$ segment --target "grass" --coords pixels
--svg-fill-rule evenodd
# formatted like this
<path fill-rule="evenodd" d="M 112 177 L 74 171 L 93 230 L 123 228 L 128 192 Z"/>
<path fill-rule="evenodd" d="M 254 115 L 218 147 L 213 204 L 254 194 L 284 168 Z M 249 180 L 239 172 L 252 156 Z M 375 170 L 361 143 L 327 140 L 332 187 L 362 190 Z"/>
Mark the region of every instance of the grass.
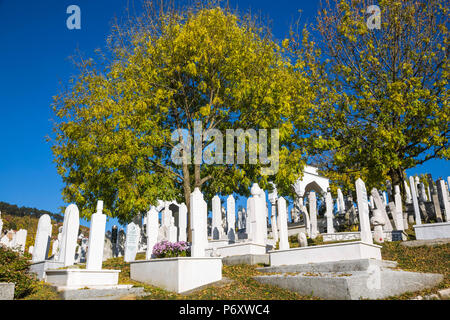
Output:
<path fill-rule="evenodd" d="M 125 263 L 122 257 L 107 260 L 103 264 L 103 268 L 121 270 L 119 277 L 119 284 L 132 284 L 138 287 L 143 287 L 148 295 L 140 298 L 146 300 L 317 300 L 317 297 L 303 296 L 285 289 L 260 283 L 253 279 L 254 276 L 265 275 L 257 270 L 258 266 L 241 265 L 235 266 L 223 266 L 223 277 L 230 279 L 218 286 L 212 286 L 184 295 L 173 293 L 160 288 L 130 280 L 130 263 Z M 384 260 L 397 261 L 400 269 L 408 271 L 434 273 L 440 273 L 444 275 L 444 281 L 434 288 L 412 293 L 408 292 L 399 296 L 392 297 L 388 299 L 399 299 L 403 300 L 410 299 L 419 295 L 423 296 L 437 293 L 439 289 L 450 288 L 450 244 L 441 245 L 430 247 L 406 247 L 397 242 L 387 242 L 382 245 L 382 256 Z M 34 293 L 26 297 L 27 300 L 55 300 L 59 298 L 56 292 L 49 286 L 39 281 L 36 285 Z M 140 260 L 145 259 L 145 254 L 139 254 L 135 259 Z"/>
<path fill-rule="evenodd" d="M 437 287 L 416 292 L 408 292 L 401 295 L 400 296 L 390 297 L 390 299 L 398 299 L 403 300 L 410 299 L 419 295 L 423 296 L 426 295 L 436 294 L 438 290 L 450 288 L 450 244 L 445 244 L 431 247 L 427 246 L 415 247 L 411 248 L 411 247 L 402 246 L 399 242 L 388 242 L 383 244 L 382 253 L 383 260 L 388 260 L 397 261 L 400 269 L 407 271 L 433 273 L 438 273 L 443 274 L 444 279 Z"/>
<path fill-rule="evenodd" d="M 119 284 L 132 284 L 139 287 L 144 287 L 145 291 L 148 295 L 140 298 L 150 300 L 243 300 L 305 300 L 318 299 L 310 296 L 302 296 L 291 291 L 268 285 L 262 284 L 253 279 L 253 276 L 265 275 L 257 270 L 258 266 L 241 265 L 235 266 L 223 266 L 223 277 L 232 280 L 225 282 L 219 286 L 213 286 L 197 290 L 190 294 L 183 295 L 167 291 L 163 289 L 131 280 L 130 275 L 129 263 L 125 263 L 122 258 L 115 258 L 107 260 L 103 264 L 103 268 L 108 269 L 119 269 L 123 271 L 119 274 Z M 145 257 L 137 255 L 137 260 L 141 260 Z"/>

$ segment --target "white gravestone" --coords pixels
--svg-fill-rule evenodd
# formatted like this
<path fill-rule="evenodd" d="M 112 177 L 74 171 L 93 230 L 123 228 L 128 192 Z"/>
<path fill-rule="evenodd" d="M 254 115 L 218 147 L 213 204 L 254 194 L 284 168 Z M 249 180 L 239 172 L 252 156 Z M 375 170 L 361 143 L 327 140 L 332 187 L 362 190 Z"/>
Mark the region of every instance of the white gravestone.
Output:
<path fill-rule="evenodd" d="M 308 246 L 307 237 L 305 233 L 304 232 L 300 232 L 298 235 L 298 240 L 300 247 L 306 247 Z"/>
<path fill-rule="evenodd" d="M 399 221 L 401 218 L 403 225 L 400 230 L 407 230 L 408 228 L 407 214 L 406 211 L 404 213 L 403 210 L 402 198 L 401 195 L 400 188 L 397 184 L 394 188 L 395 189 L 395 193 L 394 197 L 395 205 L 397 212 L 399 215 Z"/>
<path fill-rule="evenodd" d="M 52 247 L 52 252 L 53 260 L 57 261 L 58 255 L 59 240 L 57 239 L 56 238 L 53 242 Z"/>
<path fill-rule="evenodd" d="M 403 214 L 402 216 L 401 212 L 398 212 L 397 208 L 394 202 L 389 202 L 389 209 L 392 214 L 394 220 L 395 228 L 396 230 L 403 231 L 404 229 Z"/>
<path fill-rule="evenodd" d="M 416 225 L 420 225 L 422 224 L 421 219 L 419 208 L 417 192 L 415 185 L 415 181 L 414 177 L 411 176 L 410 179 L 411 196 L 412 196 L 413 205 L 415 216 L 415 221 Z"/>
<path fill-rule="evenodd" d="M 375 209 L 373 213 L 374 214 L 371 220 L 373 225 L 374 225 L 374 231 L 373 236 L 374 240 L 380 243 L 384 243 L 384 237 L 383 226 L 385 222 L 385 220 L 382 213 L 380 209 Z"/>
<path fill-rule="evenodd" d="M 177 240 L 185 242 L 187 241 L 187 215 L 188 211 L 187 207 L 183 202 L 179 207 L 179 239 Z"/>
<path fill-rule="evenodd" d="M 380 210 L 380 211 L 383 216 L 385 222 L 384 226 L 384 230 L 387 231 L 392 231 L 393 229 L 392 225 L 390 221 L 386 211 L 386 207 L 377 189 L 373 188 L 371 192 L 372 196 L 373 196 L 376 208 Z"/>
<path fill-rule="evenodd" d="M 333 218 L 333 201 L 332 197 L 331 192 L 328 191 L 326 194 L 325 199 L 326 205 L 326 209 L 327 229 L 327 233 L 334 233 Z"/>
<path fill-rule="evenodd" d="M 2 236 L 2 232 L 3 222 L 1 218 L 1 210 L 0 213 L 0 238 Z"/>
<path fill-rule="evenodd" d="M 276 244 L 277 241 L 278 243 L 279 237 L 277 219 L 277 211 L 276 209 L 278 196 L 276 187 L 272 182 L 273 187 L 273 191 L 269 194 L 269 200 L 271 204 L 271 222 L 272 236 Z"/>
<path fill-rule="evenodd" d="M 261 190 L 257 183 L 254 183 L 251 189 L 252 196 L 248 202 L 248 216 L 250 227 L 250 237 L 251 241 L 257 244 L 265 245 L 264 224 L 266 223 L 265 218 L 266 213 L 263 200 L 260 195 Z"/>
<path fill-rule="evenodd" d="M 266 243 L 267 239 L 268 231 L 267 227 L 268 217 L 268 209 L 266 199 L 266 195 L 264 190 L 260 188 L 260 194 L 259 194 L 261 201 L 263 209 L 263 215 L 264 213 L 263 219 L 264 223 L 262 224 L 263 230 L 264 240 Z"/>
<path fill-rule="evenodd" d="M 73 265 L 75 260 L 75 256 L 79 229 L 79 210 L 75 204 L 70 204 L 65 210 L 63 227 L 60 245 L 59 261 L 63 263 L 65 267 Z"/>
<path fill-rule="evenodd" d="M 337 196 L 338 212 L 343 213 L 345 213 L 346 210 L 345 205 L 343 194 L 340 188 L 338 189 L 337 190 Z M 311 212 L 310 213 L 311 215 Z"/>
<path fill-rule="evenodd" d="M 27 230 L 23 229 L 20 229 L 16 234 L 16 245 L 15 243 L 16 248 L 19 252 L 23 254 L 25 252 L 25 248 L 27 235 Z"/>
<path fill-rule="evenodd" d="M 36 235 L 32 257 L 32 262 L 38 262 L 46 260 L 48 256 L 49 247 L 50 243 L 52 228 L 51 219 L 48 214 L 45 214 L 39 218 Z"/>
<path fill-rule="evenodd" d="M 311 239 L 315 239 L 318 235 L 317 214 L 317 204 L 316 193 L 314 192 L 310 192 L 308 196 L 309 208 L 309 212 L 311 224 L 311 236 L 310 234 Z"/>
<path fill-rule="evenodd" d="M 440 179 L 438 182 L 440 185 L 440 190 L 441 190 L 444 207 L 445 221 L 448 222 L 449 222 L 450 212 L 450 200 L 448 196 L 448 190 L 446 184 L 444 180 Z"/>
<path fill-rule="evenodd" d="M 222 218 L 221 201 L 220 199 L 217 195 L 213 197 L 212 202 L 212 222 L 211 233 L 211 237 L 215 240 L 221 239 L 224 233 L 222 225 Z"/>
<path fill-rule="evenodd" d="M 406 180 L 403 180 L 406 193 L 405 201 L 407 204 L 411 204 L 412 203 L 412 199 L 410 187 L 409 188 L 408 184 Z"/>
<path fill-rule="evenodd" d="M 146 260 L 148 260 L 152 258 L 153 249 L 157 242 L 159 226 L 158 216 L 158 212 L 154 206 L 151 206 L 151 207 L 148 213 L 147 211 L 146 220 L 146 225 L 147 241 Z"/>
<path fill-rule="evenodd" d="M 176 226 L 175 225 L 175 218 L 173 217 L 171 217 L 170 226 L 169 224 L 168 231 L 168 241 L 172 243 L 176 243 L 177 242 L 178 230 Z"/>
<path fill-rule="evenodd" d="M 227 199 L 227 232 L 228 240 L 231 242 L 235 242 L 236 238 L 235 229 L 236 216 L 235 207 L 235 200 L 232 194 Z"/>
<path fill-rule="evenodd" d="M 97 201 L 97 212 L 91 215 L 91 220 L 89 238 L 88 248 L 86 260 L 86 269 L 88 270 L 97 271 L 102 269 L 102 265 L 104 245 L 105 239 L 106 219 L 106 215 L 102 213 L 103 209 L 103 201 Z"/>
<path fill-rule="evenodd" d="M 279 249 L 282 250 L 287 250 L 290 248 L 288 238 L 287 216 L 287 210 L 286 201 L 283 197 L 279 197 L 277 201 L 278 222 L 279 234 L 280 239 L 279 242 Z"/>
<path fill-rule="evenodd" d="M 205 251 L 208 245 L 207 228 L 207 203 L 203 200 L 203 195 L 199 189 L 200 188 L 195 188 L 194 192 L 190 196 L 190 206 L 192 242 L 191 253 L 191 257 L 205 257 Z"/>
<path fill-rule="evenodd" d="M 373 244 L 373 242 L 370 224 L 368 203 L 366 186 L 362 179 L 358 178 L 355 184 L 356 188 L 357 202 L 361 236 L 361 241 L 369 244 Z"/>
<path fill-rule="evenodd" d="M 138 246 L 140 238 L 140 229 L 138 225 L 132 222 L 133 223 L 128 224 L 126 230 L 125 250 L 124 257 L 124 261 L 127 262 L 135 261 L 136 255 L 138 250 Z"/>

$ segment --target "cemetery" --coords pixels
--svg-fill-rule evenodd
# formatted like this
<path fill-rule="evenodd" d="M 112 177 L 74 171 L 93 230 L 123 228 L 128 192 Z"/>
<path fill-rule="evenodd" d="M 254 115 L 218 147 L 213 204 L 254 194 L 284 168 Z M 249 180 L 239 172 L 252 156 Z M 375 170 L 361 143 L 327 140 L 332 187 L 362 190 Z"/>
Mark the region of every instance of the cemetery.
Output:
<path fill-rule="evenodd" d="M 0 200 L 53 210 L 49 212 L 0 201 L 0 300 L 450 300 L 450 212 L 448 72 L 448 3 L 442 0 L 382 0 L 375 2 L 345 0 L 279 4 L 268 1 L 246 1 L 243 11 L 236 1 L 209 0 L 173 1 L 145 0 L 138 4 L 85 3 L 66 7 L 44 4 L 32 8 L 33 18 L 13 19 L 8 12 L 20 12 L 14 1 L 2 3 L 2 18 L 13 32 L 4 32 L 6 50 L 0 50 L 3 64 L 4 134 L 0 162 Z M 196 309 L 187 303 L 183 314 L 207 313 L 211 317 L 214 309 Z M 74 42 L 81 46 L 67 59 Z M 279 21 L 272 23 L 271 11 Z M 47 18 L 35 23 L 41 14 Z"/>
<path fill-rule="evenodd" d="M 433 241 L 450 242 L 447 226 L 450 212 L 448 183 L 441 179 L 435 181 L 439 188 L 433 189 L 434 182 L 430 179 L 430 193 L 416 191 L 425 189 L 414 176 L 405 183 L 407 195 L 405 204 L 399 196 L 398 185 L 383 192 L 373 189 L 369 195 L 361 178 L 355 182 L 356 202 L 350 196 L 346 202 L 339 188 L 335 200 L 332 196 L 328 179 L 317 175 L 317 168 L 309 167 L 293 186 L 296 196 L 289 214 L 289 201 L 277 194 L 276 185 L 267 193 L 255 182 L 251 188 L 251 197 L 247 199 L 247 207 L 237 210 L 234 194 L 222 199 L 218 195 L 211 199 L 210 213 L 202 192 L 197 188 L 190 196 L 190 208 L 175 201 L 158 201 L 158 206 L 152 206 L 147 213 L 126 226 L 126 232 L 116 226 L 106 233 L 106 216 L 103 212 L 103 201 L 98 200 L 96 212 L 91 215 L 89 237 L 79 236 L 79 211 L 74 203 L 65 209 L 63 226 L 58 229 L 58 238 L 51 243 L 52 226 L 50 216 L 45 214 L 39 218 L 34 245 L 30 246 L 29 273 L 50 286 L 64 299 L 115 299 L 132 294 L 137 297 L 145 296 L 145 286 L 157 287 L 176 294 L 189 294 L 199 288 L 212 288 L 224 281 L 224 269 L 247 266 L 255 273 L 254 279 L 262 285 L 284 289 L 303 296 L 311 295 L 324 299 L 381 299 L 436 287 L 445 279 L 443 274 L 405 271 L 398 269 L 398 262 L 382 259 L 383 244 L 421 241 L 425 244 Z M 14 231 L 2 232 L 1 244 L 23 256 L 25 251 L 26 230 Z M 144 287 L 119 282 L 120 268 L 105 269 L 102 265 L 109 259 L 122 259 L 129 267 L 128 279 Z M 12 298 L 14 283 L 1 283 L 1 296 Z M 336 232 L 344 225 L 358 225 L 358 231 Z M 189 213 L 192 242 L 187 242 Z M 290 235 L 288 231 L 291 224 L 298 230 Z M 407 241 L 414 234 L 414 241 Z M 427 201 L 434 198 L 438 201 Z"/>

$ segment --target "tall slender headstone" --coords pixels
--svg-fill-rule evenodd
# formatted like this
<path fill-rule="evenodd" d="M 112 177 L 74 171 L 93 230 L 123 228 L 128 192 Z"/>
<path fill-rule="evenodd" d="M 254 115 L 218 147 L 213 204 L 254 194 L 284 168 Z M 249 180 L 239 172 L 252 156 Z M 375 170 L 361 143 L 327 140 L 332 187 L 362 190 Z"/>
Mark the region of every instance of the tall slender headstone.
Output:
<path fill-rule="evenodd" d="M 410 188 L 406 180 L 402 181 L 404 182 L 405 191 L 406 193 L 405 197 L 405 201 L 407 204 L 411 204 L 412 203 L 412 199 L 411 192 Z"/>
<path fill-rule="evenodd" d="M 277 201 L 278 222 L 279 234 L 279 249 L 282 250 L 288 250 L 289 248 L 288 234 L 287 221 L 287 210 L 286 201 L 283 197 L 279 197 Z"/>
<path fill-rule="evenodd" d="M 212 222 L 211 233 L 211 237 L 215 240 L 221 239 L 223 235 L 222 219 L 221 202 L 220 198 L 217 195 L 213 197 L 212 202 Z"/>
<path fill-rule="evenodd" d="M 407 230 L 408 228 L 407 213 L 403 211 L 402 197 L 401 196 L 400 188 L 397 184 L 394 188 L 395 190 L 394 201 L 395 199 L 395 206 L 398 214 L 400 215 L 403 222 L 403 226 L 401 230 Z"/>
<path fill-rule="evenodd" d="M 328 190 L 325 197 L 326 209 L 327 228 L 327 232 L 328 234 L 336 232 L 334 231 L 333 220 L 333 201 L 332 196 L 330 191 Z"/>
<path fill-rule="evenodd" d="M 60 240 L 56 239 L 53 241 L 52 248 L 52 252 L 53 260 L 56 261 L 58 260 L 58 253 L 59 245 L 59 241 Z"/>
<path fill-rule="evenodd" d="M 443 222 L 443 219 L 440 206 L 438 194 L 437 189 L 433 181 L 431 174 L 427 174 L 429 186 L 428 185 L 429 190 L 431 186 L 430 199 L 433 203 L 434 208 L 435 210 L 435 214 L 437 222 Z"/>
<path fill-rule="evenodd" d="M 97 209 L 96 213 L 92 214 L 91 219 L 90 229 L 89 236 L 88 247 L 86 259 L 86 269 L 89 270 L 97 271 L 102 269 L 103 254 L 104 248 L 105 237 L 106 219 L 106 215 L 102 213 L 103 209 L 103 201 L 99 200 L 97 203 Z"/>
<path fill-rule="evenodd" d="M 32 257 L 32 262 L 38 262 L 43 261 L 47 259 L 50 245 L 51 236 L 52 228 L 51 219 L 48 214 L 44 214 L 39 218 L 34 246 Z"/>
<path fill-rule="evenodd" d="M 268 230 L 267 226 L 268 222 L 268 208 L 266 200 L 266 194 L 264 190 L 260 188 L 260 193 L 259 195 L 260 197 L 263 210 L 263 224 L 262 222 L 264 241 L 267 241 Z"/>
<path fill-rule="evenodd" d="M 394 202 L 389 202 L 389 209 L 393 217 L 395 228 L 397 230 L 403 231 L 404 229 L 403 215 L 398 211 L 396 206 Z"/>
<path fill-rule="evenodd" d="M 65 210 L 63 227 L 61 241 L 60 246 L 59 261 L 63 263 L 65 267 L 73 265 L 75 261 L 75 255 L 76 251 L 78 234 L 79 230 L 79 210 L 75 204 L 70 204 Z"/>
<path fill-rule="evenodd" d="M 411 176 L 410 179 L 410 185 L 411 193 L 413 204 L 414 211 L 415 215 L 415 221 L 416 225 L 420 225 L 422 224 L 421 219 L 419 208 L 418 199 L 417 193 L 415 185 L 415 178 Z"/>
<path fill-rule="evenodd" d="M 1 218 L 1 210 L 0 213 L 0 237 L 2 237 L 2 232 L 3 222 Z"/>
<path fill-rule="evenodd" d="M 271 203 L 271 222 L 272 236 L 276 244 L 277 241 L 278 243 L 279 237 L 278 229 L 277 214 L 277 208 L 276 210 L 278 196 L 277 191 L 275 184 L 272 183 L 273 189 L 273 191 L 268 195 L 270 203 Z"/>
<path fill-rule="evenodd" d="M 438 183 L 440 187 L 440 188 L 442 200 L 444 207 L 445 222 L 449 222 L 450 214 L 450 199 L 449 199 L 447 187 L 445 181 L 439 178 Z"/>
<path fill-rule="evenodd" d="M 146 231 L 147 241 L 146 260 L 147 260 L 151 259 L 154 246 L 156 245 L 157 241 L 159 226 L 158 216 L 158 212 L 154 206 L 151 206 L 151 207 L 148 213 L 147 211 L 146 220 Z"/>
<path fill-rule="evenodd" d="M 371 195 L 373 196 L 376 208 L 379 209 L 383 217 L 385 223 L 384 226 L 384 230 L 387 231 L 392 231 L 393 229 L 392 225 L 386 211 L 386 207 L 384 204 L 383 200 L 382 200 L 378 191 L 375 187 L 371 191 Z"/>
<path fill-rule="evenodd" d="M 250 232 L 249 237 L 251 241 L 258 244 L 265 245 L 264 229 L 265 217 L 265 211 L 264 204 L 260 196 L 261 190 L 258 184 L 254 183 L 251 189 L 252 196 L 248 202 L 248 216 L 250 228 Z"/>
<path fill-rule="evenodd" d="M 337 194 L 338 212 L 339 212 L 343 214 L 346 210 L 345 205 L 343 194 L 340 188 L 338 188 L 337 190 Z M 311 215 L 311 212 L 310 213 Z"/>
<path fill-rule="evenodd" d="M 236 216 L 235 207 L 235 200 L 232 194 L 227 199 L 227 228 L 228 228 L 227 232 L 228 240 L 232 242 L 235 242 L 236 238 L 235 229 Z"/>
<path fill-rule="evenodd" d="M 309 217 L 311 220 L 311 239 L 316 239 L 319 233 L 317 226 L 317 202 L 316 193 L 312 190 L 308 195 L 309 213 Z"/>
<path fill-rule="evenodd" d="M 126 230 L 125 250 L 124 255 L 124 261 L 127 262 L 135 261 L 136 255 L 137 254 L 140 235 L 140 229 L 138 225 L 133 222 L 129 224 L 128 223 Z"/>
<path fill-rule="evenodd" d="M 361 241 L 366 243 L 373 244 L 373 242 L 370 224 L 368 203 L 366 186 L 362 179 L 358 178 L 355 184 L 356 186 L 357 201 L 359 220 L 360 223 Z"/>
<path fill-rule="evenodd" d="M 182 203 L 179 207 L 179 228 L 178 233 L 179 231 L 179 239 L 177 240 L 185 242 L 187 241 L 187 218 L 188 210 L 186 204 Z"/>
<path fill-rule="evenodd" d="M 205 251 L 207 247 L 208 243 L 207 232 L 207 203 L 203 200 L 203 195 L 197 187 L 194 191 L 190 196 L 190 209 L 192 234 L 192 238 L 191 257 L 205 257 Z"/>
<path fill-rule="evenodd" d="M 271 222 L 272 236 L 275 242 L 275 243 L 279 241 L 278 224 L 277 220 L 277 216 L 275 215 L 271 215 Z"/>

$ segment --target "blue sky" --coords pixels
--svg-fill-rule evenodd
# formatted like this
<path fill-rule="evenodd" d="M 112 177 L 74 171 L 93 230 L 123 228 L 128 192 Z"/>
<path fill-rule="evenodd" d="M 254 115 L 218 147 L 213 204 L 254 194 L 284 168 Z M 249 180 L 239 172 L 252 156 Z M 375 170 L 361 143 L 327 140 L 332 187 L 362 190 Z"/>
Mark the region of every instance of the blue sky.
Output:
<path fill-rule="evenodd" d="M 0 0 L 0 194 L 0 201 L 57 212 L 59 207 L 64 206 L 61 195 L 62 181 L 57 174 L 49 144 L 45 140 L 46 135 L 51 135 L 53 114 L 51 109 L 52 97 L 59 92 L 61 82 L 65 84 L 71 75 L 76 72 L 69 58 L 77 48 L 87 56 L 93 56 L 94 49 L 104 47 L 106 38 L 110 33 L 112 18 L 123 16 L 128 3 L 133 1 L 121 0 L 49 0 L 28 2 L 12 0 Z M 280 39 L 287 35 L 290 25 L 299 17 L 298 10 L 303 10 L 301 22 L 312 22 L 319 1 L 259 1 L 255 0 L 239 1 L 230 1 L 232 7 L 238 6 L 241 11 L 252 10 L 270 18 L 275 36 Z M 407 174 L 431 173 L 435 179 L 448 176 L 450 169 L 450 161 L 435 160 L 417 168 L 409 170 Z M 74 4 L 81 8 L 81 30 L 70 30 L 66 28 L 67 7 Z M 135 1 L 136 8 L 140 6 L 140 1 Z M 108 227 L 115 221 L 109 221 Z M 85 220 L 82 225 L 89 225 Z"/>

